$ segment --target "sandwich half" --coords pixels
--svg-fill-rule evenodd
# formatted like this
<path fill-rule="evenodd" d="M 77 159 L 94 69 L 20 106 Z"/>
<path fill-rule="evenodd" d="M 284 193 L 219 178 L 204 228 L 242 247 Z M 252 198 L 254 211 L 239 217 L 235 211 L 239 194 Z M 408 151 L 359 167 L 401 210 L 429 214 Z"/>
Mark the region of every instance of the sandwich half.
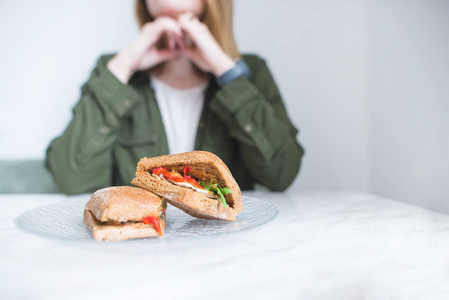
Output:
<path fill-rule="evenodd" d="M 136 176 L 131 183 L 137 186 L 146 189 L 164 198 L 171 204 L 177 207 L 191 215 L 199 218 L 235 221 L 236 216 L 242 211 L 241 191 L 230 171 L 223 161 L 213 153 L 205 151 L 193 151 L 184 153 L 148 158 L 143 158 L 138 162 Z"/>
<path fill-rule="evenodd" d="M 139 238 L 162 236 L 165 228 L 165 219 L 166 203 L 164 199 L 146 190 L 134 187 L 124 186 L 110 187 L 98 190 L 92 195 L 90 201 L 86 204 L 84 212 L 83 220 L 92 232 L 94 239 L 99 240 L 116 241 Z"/>

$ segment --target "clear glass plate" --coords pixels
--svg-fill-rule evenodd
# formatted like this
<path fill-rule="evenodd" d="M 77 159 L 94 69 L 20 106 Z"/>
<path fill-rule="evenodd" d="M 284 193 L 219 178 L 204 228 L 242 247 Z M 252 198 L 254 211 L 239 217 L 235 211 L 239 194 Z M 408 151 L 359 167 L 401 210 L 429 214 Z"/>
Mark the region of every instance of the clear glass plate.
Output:
<path fill-rule="evenodd" d="M 139 241 L 162 239 L 164 240 L 197 237 L 229 233 L 252 228 L 262 225 L 274 219 L 278 214 L 277 208 L 272 204 L 260 199 L 245 196 L 242 198 L 243 204 L 243 209 L 242 213 L 238 215 L 235 222 L 201 219 L 195 218 L 174 207 L 169 205 L 167 209 L 167 215 L 166 226 L 163 238 L 155 238 L 139 239 Z M 15 221 L 17 226 L 31 233 L 47 237 L 69 240 L 89 241 L 93 241 L 92 235 L 89 229 L 83 224 L 83 213 L 86 201 L 86 199 L 74 200 L 39 207 L 25 212 L 18 216 Z"/>

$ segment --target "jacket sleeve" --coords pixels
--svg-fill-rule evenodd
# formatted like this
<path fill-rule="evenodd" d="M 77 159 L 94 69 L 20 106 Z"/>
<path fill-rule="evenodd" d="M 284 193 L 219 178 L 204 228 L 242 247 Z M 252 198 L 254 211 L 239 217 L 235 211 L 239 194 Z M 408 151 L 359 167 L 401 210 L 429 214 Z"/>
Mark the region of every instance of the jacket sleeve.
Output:
<path fill-rule="evenodd" d="M 232 137 L 238 140 L 241 159 L 244 163 L 253 177 L 260 183 L 275 191 L 283 191 L 292 183 L 299 170 L 304 151 L 295 138 L 298 131 L 289 120 L 281 96 L 265 62 L 257 57 L 253 57 L 251 61 L 247 62 L 251 69 L 253 77 L 249 80 L 244 77 L 240 77 L 228 84 L 219 91 L 211 103 L 211 109 L 225 122 Z"/>
<path fill-rule="evenodd" d="M 140 96 L 132 86 L 124 85 L 106 68 L 108 57 L 102 57 L 87 82 L 82 88 L 81 98 L 73 110 L 73 118 L 63 134 L 52 141 L 47 150 L 46 159 L 46 166 L 51 173 L 60 191 L 67 194 L 74 194 L 90 192 L 102 187 L 110 185 L 112 180 L 113 161 L 112 156 L 113 146 L 117 139 L 122 121 L 137 103 Z"/>

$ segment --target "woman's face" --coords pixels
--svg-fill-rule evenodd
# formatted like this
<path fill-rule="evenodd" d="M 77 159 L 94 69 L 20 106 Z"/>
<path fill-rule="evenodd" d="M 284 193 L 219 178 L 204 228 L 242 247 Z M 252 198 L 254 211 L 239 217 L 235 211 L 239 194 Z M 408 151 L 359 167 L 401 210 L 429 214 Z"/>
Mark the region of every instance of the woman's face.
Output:
<path fill-rule="evenodd" d="M 194 14 L 199 17 L 203 14 L 204 8 L 204 0 L 145 0 L 148 9 L 151 16 L 155 18 L 162 16 L 170 17 L 176 19 L 177 19 L 179 15 L 186 12 L 190 12 Z"/>

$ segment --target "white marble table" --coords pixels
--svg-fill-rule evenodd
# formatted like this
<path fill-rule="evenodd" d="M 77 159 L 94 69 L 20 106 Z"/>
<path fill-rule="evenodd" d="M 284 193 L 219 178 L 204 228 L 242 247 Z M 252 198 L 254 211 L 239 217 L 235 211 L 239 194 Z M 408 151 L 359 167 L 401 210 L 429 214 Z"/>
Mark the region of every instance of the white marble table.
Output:
<path fill-rule="evenodd" d="M 231 234 L 193 239 L 173 240 L 161 243 L 140 245 L 123 243 L 84 243 L 51 239 L 34 235 L 17 228 L 13 221 L 22 212 L 43 205 L 68 200 L 64 195 L 0 195 L 0 299 L 153 299 L 340 299 L 344 300 L 361 299 L 449 299 L 449 217 L 420 208 L 366 194 L 351 191 L 329 192 L 316 192 L 303 193 L 277 193 L 255 192 L 247 195 L 264 199 L 275 204 L 279 210 L 279 217 L 264 226 Z M 79 196 L 88 200 L 88 195 Z"/>

